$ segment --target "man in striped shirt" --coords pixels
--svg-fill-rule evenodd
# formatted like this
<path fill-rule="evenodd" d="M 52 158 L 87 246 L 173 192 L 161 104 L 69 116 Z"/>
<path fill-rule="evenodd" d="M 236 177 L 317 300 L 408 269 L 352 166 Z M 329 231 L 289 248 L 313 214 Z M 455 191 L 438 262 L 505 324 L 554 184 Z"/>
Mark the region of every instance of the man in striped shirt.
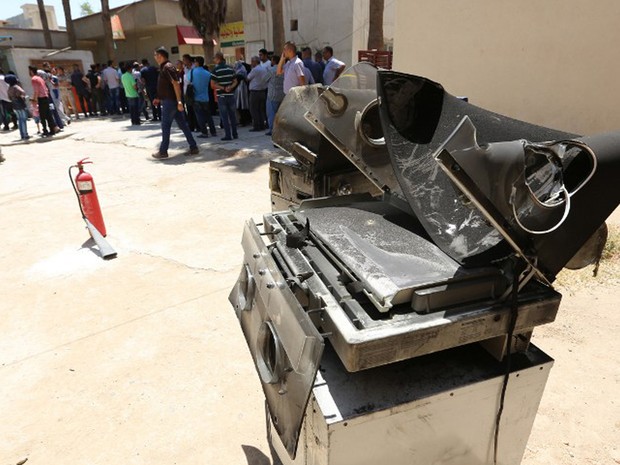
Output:
<path fill-rule="evenodd" d="M 234 70 L 225 62 L 223 54 L 220 52 L 215 53 L 215 60 L 216 66 L 213 71 L 212 75 L 214 79 L 217 93 L 220 118 L 224 127 L 225 135 L 221 140 L 227 141 L 238 139 L 234 89 L 237 86 L 234 78 Z"/>

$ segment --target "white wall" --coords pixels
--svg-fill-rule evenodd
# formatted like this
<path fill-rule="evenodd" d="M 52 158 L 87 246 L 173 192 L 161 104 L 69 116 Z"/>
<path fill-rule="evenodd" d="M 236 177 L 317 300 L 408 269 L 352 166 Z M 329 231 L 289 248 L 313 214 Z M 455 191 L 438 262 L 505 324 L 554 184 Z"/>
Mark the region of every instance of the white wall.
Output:
<path fill-rule="evenodd" d="M 472 103 L 520 119 L 576 133 L 590 133 L 620 129 L 620 86 L 618 79 L 620 64 L 617 51 L 620 40 L 620 3 L 616 0 L 547 0 L 543 2 L 532 0 L 470 0 L 466 2 L 443 0 L 397 0 L 394 54 L 394 69 L 425 76 L 441 83 L 452 94 L 469 96 Z"/>
<path fill-rule="evenodd" d="M 369 27 L 369 5 L 371 0 L 355 0 L 353 14 L 352 59 L 357 60 L 357 54 L 358 50 L 367 50 Z M 383 29 L 386 46 L 392 42 L 394 35 L 394 25 L 396 4 L 394 0 L 384 0 L 384 7 Z"/>
<path fill-rule="evenodd" d="M 334 56 L 350 65 L 357 62 L 357 53 L 359 49 L 365 49 L 367 45 L 369 0 L 283 0 L 284 14 L 285 39 L 294 41 L 299 46 L 309 46 L 314 50 L 320 50 L 326 45 L 331 45 L 334 49 Z M 256 0 L 242 0 L 243 16 L 246 42 L 264 40 L 268 49 L 273 49 L 272 27 L 270 1 L 264 1 L 266 12 L 259 11 L 256 4 Z M 394 0 L 386 0 L 386 4 L 384 16 L 384 35 L 390 39 L 393 33 L 394 13 L 395 7 Z M 298 19 L 298 31 L 290 31 L 290 19 Z"/>
<path fill-rule="evenodd" d="M 29 96 L 33 94 L 28 68 L 31 59 L 38 60 L 44 59 L 51 62 L 55 60 L 62 61 L 73 61 L 77 63 L 82 63 L 84 69 L 88 69 L 87 67 L 93 63 L 93 57 L 91 52 L 82 50 L 69 51 L 57 54 L 52 57 L 47 58 L 43 57 L 52 50 L 16 48 L 5 51 L 11 70 L 15 71 L 22 84 L 22 86 Z"/>

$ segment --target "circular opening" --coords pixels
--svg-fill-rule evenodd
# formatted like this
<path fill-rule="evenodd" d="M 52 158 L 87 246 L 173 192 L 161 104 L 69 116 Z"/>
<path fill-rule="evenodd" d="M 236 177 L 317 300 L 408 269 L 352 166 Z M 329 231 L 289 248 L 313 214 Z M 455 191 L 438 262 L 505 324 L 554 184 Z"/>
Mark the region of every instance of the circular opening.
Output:
<path fill-rule="evenodd" d="M 330 115 L 337 117 L 341 116 L 346 110 L 348 106 L 348 101 L 347 97 L 343 94 L 336 91 L 330 87 L 326 89 L 321 95 L 321 99 L 323 100 L 326 105 L 327 110 Z"/>
<path fill-rule="evenodd" d="M 254 279 L 247 264 L 245 264 L 242 273 L 239 279 L 238 288 L 238 294 L 237 299 L 238 303 L 237 308 L 240 310 L 250 310 L 252 307 L 252 303 L 254 298 L 255 290 L 255 286 Z"/>
<path fill-rule="evenodd" d="M 272 332 L 270 332 L 265 344 L 265 361 L 268 368 L 270 372 L 274 373 L 276 369 L 277 364 L 276 359 L 276 344 L 275 339 Z"/>
<path fill-rule="evenodd" d="M 262 381 L 268 384 L 274 384 L 278 382 L 280 378 L 281 365 L 281 349 L 279 339 L 271 322 L 265 320 L 261 326 L 258 333 L 256 354 L 258 371 Z"/>
<path fill-rule="evenodd" d="M 358 121 L 357 128 L 360 135 L 366 143 L 372 146 L 381 146 L 385 145 L 385 140 L 381 124 L 379 108 L 379 100 L 375 99 L 366 106 L 362 111 Z"/>
<path fill-rule="evenodd" d="M 535 147 L 531 146 L 526 149 L 525 158 L 525 182 L 530 191 L 537 201 L 544 206 L 549 207 L 553 207 L 561 204 L 566 200 L 562 197 L 563 187 L 562 167 L 560 159 L 549 149 L 541 147 Z"/>
<path fill-rule="evenodd" d="M 592 151 L 587 146 L 574 143 L 561 144 L 561 151 L 560 155 L 562 159 L 564 182 L 569 193 L 571 195 L 578 191 L 592 176 L 596 168 L 596 158 Z"/>

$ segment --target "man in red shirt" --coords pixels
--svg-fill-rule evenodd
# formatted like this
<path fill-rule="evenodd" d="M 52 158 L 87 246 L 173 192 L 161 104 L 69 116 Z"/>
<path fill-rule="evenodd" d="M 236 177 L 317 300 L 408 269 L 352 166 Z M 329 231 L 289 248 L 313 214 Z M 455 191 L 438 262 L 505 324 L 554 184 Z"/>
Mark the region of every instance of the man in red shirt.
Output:
<path fill-rule="evenodd" d="M 43 130 L 42 136 L 45 137 L 52 136 L 61 130 L 55 124 L 50 108 L 49 91 L 43 79 L 37 75 L 37 68 L 33 66 L 29 66 L 29 72 L 31 79 L 33 90 L 33 95 L 32 100 L 37 102 Z"/>

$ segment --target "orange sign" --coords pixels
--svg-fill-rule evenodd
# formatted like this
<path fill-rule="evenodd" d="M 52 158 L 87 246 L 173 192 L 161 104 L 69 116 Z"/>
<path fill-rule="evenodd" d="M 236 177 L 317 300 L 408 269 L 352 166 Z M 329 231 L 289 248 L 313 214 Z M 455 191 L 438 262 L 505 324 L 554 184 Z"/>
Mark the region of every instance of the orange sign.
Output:
<path fill-rule="evenodd" d="M 111 20 L 112 34 L 113 40 L 122 40 L 126 39 L 119 16 L 117 15 L 113 15 L 112 17 L 111 15 Z"/>

